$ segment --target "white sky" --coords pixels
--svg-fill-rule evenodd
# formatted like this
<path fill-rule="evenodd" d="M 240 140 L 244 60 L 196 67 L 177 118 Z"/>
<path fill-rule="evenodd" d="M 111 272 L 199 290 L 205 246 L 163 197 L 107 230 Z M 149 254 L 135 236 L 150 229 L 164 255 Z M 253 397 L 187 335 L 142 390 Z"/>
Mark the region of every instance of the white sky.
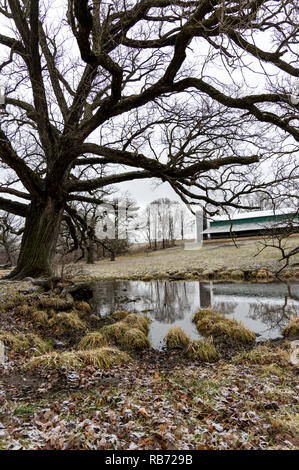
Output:
<path fill-rule="evenodd" d="M 176 200 L 181 202 L 181 200 L 175 192 L 168 183 L 158 183 L 150 179 L 145 179 L 143 180 L 139 180 L 124 182 L 117 185 L 116 187 L 125 192 L 128 191 L 136 201 L 140 204 L 147 204 L 156 199 L 161 198 L 168 198 L 172 200 Z"/>

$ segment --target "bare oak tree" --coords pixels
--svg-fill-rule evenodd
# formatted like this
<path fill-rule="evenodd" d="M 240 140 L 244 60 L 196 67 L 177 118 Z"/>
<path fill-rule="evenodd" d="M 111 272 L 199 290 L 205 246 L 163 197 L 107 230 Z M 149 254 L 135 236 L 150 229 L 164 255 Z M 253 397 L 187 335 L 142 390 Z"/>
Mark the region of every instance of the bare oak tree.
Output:
<path fill-rule="evenodd" d="M 240 196 L 276 183 L 276 178 L 265 177 L 263 164 L 269 167 L 271 161 L 282 161 L 286 154 L 295 156 L 295 143 L 299 140 L 298 121 L 298 102 L 293 80 L 298 76 L 296 43 L 298 31 L 295 0 L 184 0 L 72 0 L 61 2 L 54 0 L 0 0 L 1 83 L 6 89 L 6 109 L 1 115 L 0 141 L 1 185 L 0 209 L 25 217 L 25 227 L 17 266 L 10 276 L 16 279 L 50 273 L 52 259 L 62 219 L 72 201 L 97 202 L 94 192 L 112 184 L 144 178 L 156 178 L 169 183 L 185 202 L 197 200 L 212 214 L 222 207 L 241 207 Z M 292 161 L 288 179 L 297 178 Z"/>

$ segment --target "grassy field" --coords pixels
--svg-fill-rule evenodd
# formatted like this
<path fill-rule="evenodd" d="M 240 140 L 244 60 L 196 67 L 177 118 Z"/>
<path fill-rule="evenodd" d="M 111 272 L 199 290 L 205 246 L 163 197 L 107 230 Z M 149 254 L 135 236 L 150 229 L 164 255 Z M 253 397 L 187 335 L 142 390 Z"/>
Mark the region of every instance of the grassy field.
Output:
<path fill-rule="evenodd" d="M 194 250 L 190 251 L 175 247 L 170 249 L 156 251 L 146 254 L 140 253 L 122 256 L 118 257 L 114 263 L 108 260 L 98 261 L 93 265 L 81 267 L 85 274 L 93 277 L 102 278 L 114 278 L 126 276 L 144 276 L 149 273 L 154 274 L 169 272 L 169 273 L 193 271 L 216 270 L 223 271 L 221 270 L 256 269 L 265 268 L 273 272 L 277 271 L 282 264 L 279 260 L 281 256 L 280 251 L 274 248 L 267 248 L 258 255 L 261 245 L 259 241 L 252 241 L 242 242 L 236 246 L 228 242 L 224 245 L 204 246 L 199 250 Z M 298 237 L 288 240 L 288 247 L 291 249 L 298 245 Z M 299 262 L 299 254 L 292 258 L 292 263 Z"/>

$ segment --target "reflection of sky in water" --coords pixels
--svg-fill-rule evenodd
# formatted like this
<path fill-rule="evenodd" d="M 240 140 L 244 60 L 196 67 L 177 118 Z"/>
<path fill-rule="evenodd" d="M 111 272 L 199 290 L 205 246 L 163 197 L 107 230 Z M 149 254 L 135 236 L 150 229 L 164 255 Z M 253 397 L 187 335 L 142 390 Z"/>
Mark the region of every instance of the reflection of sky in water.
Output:
<path fill-rule="evenodd" d="M 192 317 L 199 307 L 206 307 L 211 305 L 229 318 L 235 318 L 243 323 L 248 328 L 261 335 L 259 339 L 275 338 L 281 335 L 281 330 L 288 322 L 291 315 L 299 315 L 299 283 L 292 283 L 288 285 L 281 283 L 264 284 L 234 283 L 202 283 L 191 281 L 177 281 L 173 282 L 161 281 L 144 282 L 140 281 L 103 281 L 95 283 L 94 306 L 99 315 L 104 316 L 121 309 L 133 312 L 146 313 L 152 320 L 149 336 L 153 348 L 161 348 L 163 341 L 168 330 L 171 326 L 180 326 L 193 338 L 199 338 L 196 328 L 192 321 Z"/>

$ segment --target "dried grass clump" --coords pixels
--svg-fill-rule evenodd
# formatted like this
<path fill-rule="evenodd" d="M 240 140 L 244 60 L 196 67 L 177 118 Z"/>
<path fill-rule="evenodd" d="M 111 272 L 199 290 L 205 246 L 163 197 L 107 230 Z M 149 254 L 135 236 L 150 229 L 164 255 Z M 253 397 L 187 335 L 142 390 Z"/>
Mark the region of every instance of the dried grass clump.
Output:
<path fill-rule="evenodd" d="M 95 314 L 91 314 L 89 317 L 89 320 L 96 321 L 94 322 L 98 322 L 100 321 L 100 317 L 99 316 Z"/>
<path fill-rule="evenodd" d="M 29 352 L 30 349 L 32 349 L 39 353 L 44 353 L 51 350 L 53 348 L 49 342 L 45 341 L 37 335 L 33 333 L 17 333 L 7 332 L 0 330 L 0 339 L 5 345 L 10 347 L 13 350 L 19 352 L 23 351 L 24 352 Z"/>
<path fill-rule="evenodd" d="M 102 347 L 108 345 L 107 340 L 107 338 L 101 333 L 97 331 L 89 333 L 82 338 L 78 346 L 78 349 L 85 349 L 83 350 L 89 349 L 93 349 Z"/>
<path fill-rule="evenodd" d="M 54 369 L 60 367 L 65 367 L 71 369 L 81 367 L 83 366 L 82 361 L 75 351 L 68 351 L 63 353 L 57 352 L 52 352 L 35 357 L 31 359 L 26 363 L 25 367 L 28 368 L 33 369 L 37 367 L 41 367 L 47 369 Z"/>
<path fill-rule="evenodd" d="M 105 338 L 109 341 L 114 341 L 118 342 L 125 333 L 127 331 L 130 329 L 129 325 L 123 322 L 117 322 L 115 323 L 110 325 L 106 325 L 101 328 L 100 331 Z"/>
<path fill-rule="evenodd" d="M 30 343 L 28 338 L 25 334 L 21 333 L 16 333 L 8 332 L 1 330 L 0 331 L 0 341 L 1 341 L 7 346 L 16 351 L 21 351 L 29 348 Z"/>
<path fill-rule="evenodd" d="M 212 310 L 208 311 L 210 309 L 205 309 L 203 310 L 199 310 L 195 315 L 193 321 L 196 321 L 198 331 L 204 335 L 217 335 L 223 336 L 226 338 L 231 339 L 237 342 L 247 344 L 255 341 L 256 337 L 254 333 L 250 330 L 244 327 L 241 323 L 234 319 L 229 319 L 222 315 L 218 313 L 214 313 Z"/>
<path fill-rule="evenodd" d="M 25 316 L 29 315 L 33 308 L 33 307 L 28 305 L 28 304 L 25 303 L 18 306 L 14 309 L 15 314 L 23 316 Z"/>
<path fill-rule="evenodd" d="M 113 320 L 120 321 L 127 317 L 130 313 L 126 311 L 118 311 L 110 315 L 110 316 Z"/>
<path fill-rule="evenodd" d="M 127 348 L 131 350 L 142 350 L 150 347 L 150 343 L 144 332 L 137 328 L 133 328 L 128 330 L 123 334 L 125 335 L 120 338 L 120 344 Z"/>
<path fill-rule="evenodd" d="M 42 354 L 50 351 L 53 349 L 52 344 L 48 341 L 44 340 L 39 336 L 38 335 L 33 333 L 28 333 L 27 336 L 31 344 L 31 347 L 36 350 L 39 354 Z"/>
<path fill-rule="evenodd" d="M 256 279 L 262 281 L 262 280 L 266 280 L 268 277 L 268 272 L 264 269 L 262 269 L 258 271 L 256 275 Z"/>
<path fill-rule="evenodd" d="M 84 313 L 88 313 L 92 310 L 91 307 L 88 302 L 84 301 L 78 301 L 80 302 L 76 302 L 76 309 L 80 312 Z"/>
<path fill-rule="evenodd" d="M 209 315 L 214 314 L 212 307 L 207 307 L 209 308 L 200 309 L 196 312 L 192 320 L 195 324 L 196 323 L 204 317 Z"/>
<path fill-rule="evenodd" d="M 37 310 L 33 310 L 31 314 L 32 318 L 33 321 L 40 324 L 44 325 L 48 324 L 48 315 L 45 311 Z"/>
<path fill-rule="evenodd" d="M 61 353 L 53 352 L 36 357 L 29 360 L 26 365 L 26 368 L 32 368 L 41 367 L 47 369 L 52 369 L 60 367 L 65 367 L 69 369 L 81 368 L 90 365 L 96 366 L 100 368 L 107 369 L 115 365 L 124 363 L 130 360 L 130 357 L 126 353 L 115 348 L 107 347 L 103 347 L 90 350 L 69 351 Z"/>
<path fill-rule="evenodd" d="M 299 336 L 299 317 L 293 316 L 292 315 L 290 323 L 284 328 L 282 332 L 283 336 L 288 337 L 290 337 Z"/>
<path fill-rule="evenodd" d="M 78 313 L 74 310 L 70 312 L 61 312 L 53 316 L 49 322 L 48 321 L 49 326 L 53 326 L 63 331 L 78 330 L 84 329 L 86 326 L 84 322 L 80 319 Z"/>
<path fill-rule="evenodd" d="M 236 355 L 233 359 L 233 363 L 239 363 L 253 365 L 251 364 L 266 365 L 272 364 L 285 366 L 288 362 L 288 353 L 280 348 L 271 348 L 265 345 L 259 345 L 253 349 L 249 351 L 244 351 Z"/>
<path fill-rule="evenodd" d="M 108 369 L 115 365 L 122 364 L 131 360 L 128 354 L 116 348 L 110 347 L 102 347 L 97 349 L 82 351 L 78 351 L 79 356 L 82 361 L 84 365 L 91 365 L 96 366 L 100 368 Z"/>
<path fill-rule="evenodd" d="M 206 362 L 210 362 L 217 359 L 219 355 L 215 348 L 211 339 L 205 341 L 198 340 L 189 342 L 184 351 L 184 355 L 189 358 L 193 360 L 198 360 Z"/>
<path fill-rule="evenodd" d="M 71 310 L 73 308 L 74 304 L 73 300 L 71 298 L 65 299 L 63 299 L 57 296 L 41 296 L 38 302 L 39 306 L 43 308 L 49 309 L 53 309 L 57 311 Z"/>
<path fill-rule="evenodd" d="M 144 332 L 145 335 L 147 335 L 149 331 L 149 326 L 151 322 L 152 321 L 148 318 L 136 313 L 135 313 L 127 315 L 124 319 L 123 322 L 127 324 L 132 328 L 136 328 Z"/>
<path fill-rule="evenodd" d="M 14 309 L 17 307 L 23 306 L 27 304 L 27 301 L 26 296 L 20 293 L 17 293 L 2 304 L 1 309 L 6 312 Z"/>
<path fill-rule="evenodd" d="M 189 344 L 191 340 L 182 328 L 178 327 L 173 327 L 168 330 L 165 340 L 166 340 L 166 344 L 168 349 L 183 349 Z"/>

